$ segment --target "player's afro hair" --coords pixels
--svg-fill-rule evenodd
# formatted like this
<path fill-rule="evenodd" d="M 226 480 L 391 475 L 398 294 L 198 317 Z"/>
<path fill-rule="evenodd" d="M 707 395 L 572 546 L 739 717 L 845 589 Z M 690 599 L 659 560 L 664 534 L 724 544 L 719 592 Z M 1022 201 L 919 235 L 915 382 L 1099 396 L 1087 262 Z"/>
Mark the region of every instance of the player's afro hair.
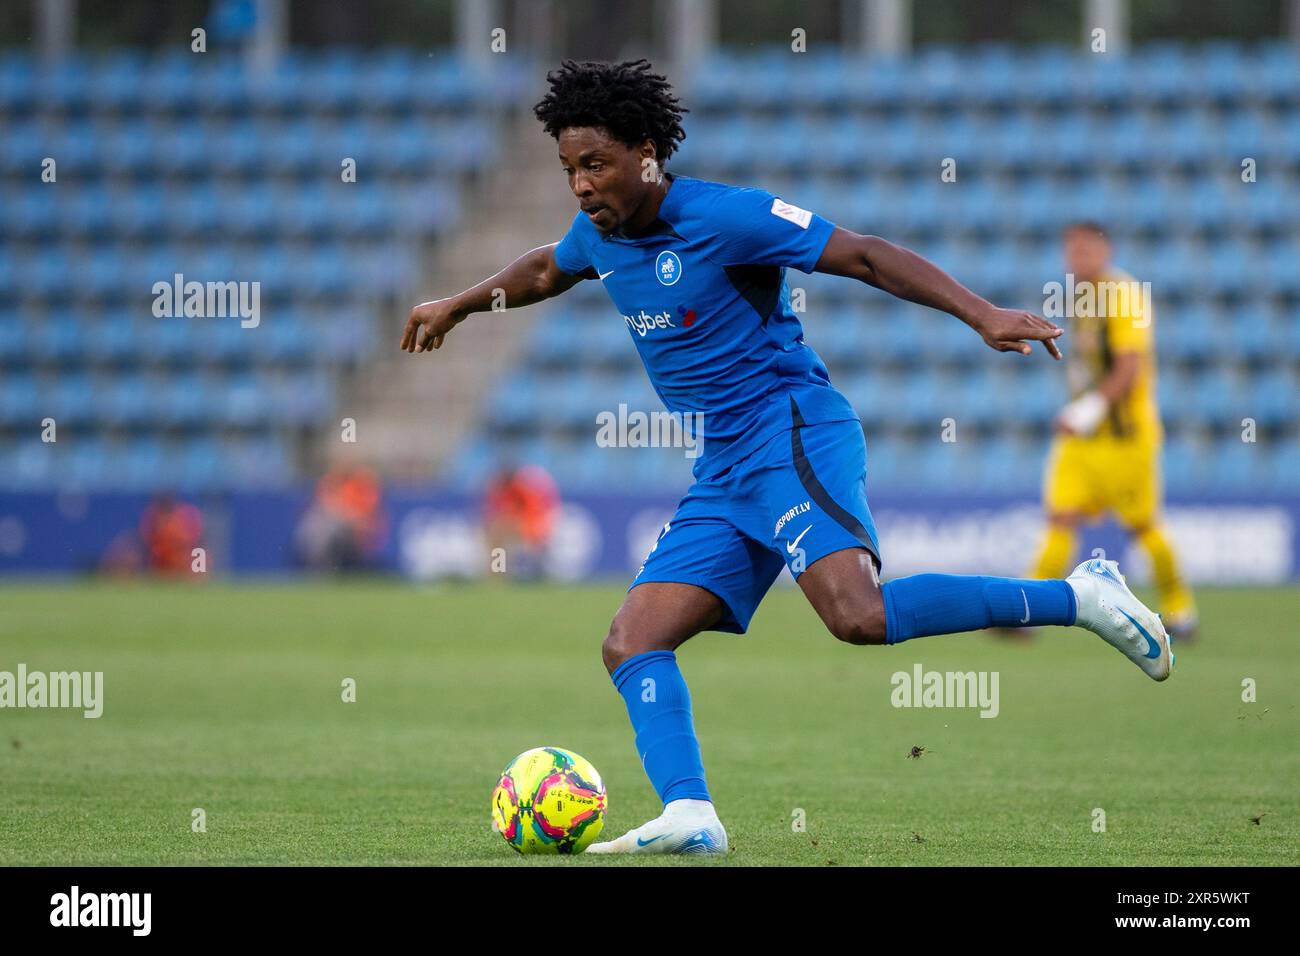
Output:
<path fill-rule="evenodd" d="M 629 146 L 637 146 L 647 139 L 654 141 L 658 162 L 665 163 L 686 136 L 681 124 L 682 113 L 688 112 L 679 102 L 665 76 L 653 72 L 649 60 L 642 59 L 617 63 L 562 61 L 560 68 L 546 75 L 550 90 L 533 109 L 548 135 L 557 138 L 562 130 L 569 127 L 603 127 L 617 140 Z"/>

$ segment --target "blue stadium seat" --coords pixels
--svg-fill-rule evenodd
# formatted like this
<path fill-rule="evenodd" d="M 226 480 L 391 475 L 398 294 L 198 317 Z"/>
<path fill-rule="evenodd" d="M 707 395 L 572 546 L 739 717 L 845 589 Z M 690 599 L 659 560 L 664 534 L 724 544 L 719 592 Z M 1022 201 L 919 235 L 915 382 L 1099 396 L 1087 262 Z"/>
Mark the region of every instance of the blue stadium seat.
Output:
<path fill-rule="evenodd" d="M 200 436 L 185 441 L 169 455 L 169 468 L 178 489 L 192 493 L 200 493 L 218 489 L 223 481 L 222 474 L 223 451 L 220 444 L 209 436 Z"/>
<path fill-rule="evenodd" d="M 193 429 L 215 418 L 217 394 L 206 379 L 194 373 L 180 373 L 168 377 L 157 387 L 155 411 L 160 426 Z"/>
<path fill-rule="evenodd" d="M 1300 400 L 1300 377 L 1293 366 L 1275 366 L 1252 376 L 1248 389 L 1248 396 L 1241 406 L 1245 417 L 1253 417 L 1260 426 L 1271 428 L 1294 427 Z M 1239 420 L 1234 427 L 1241 426 Z"/>
<path fill-rule="evenodd" d="M 1294 496 L 1300 488 L 1300 482 L 1297 478 L 1300 473 L 1300 443 L 1293 439 L 1270 451 L 1266 456 L 1262 456 L 1261 469 L 1265 475 L 1265 483 L 1263 487 L 1274 493 Z"/>

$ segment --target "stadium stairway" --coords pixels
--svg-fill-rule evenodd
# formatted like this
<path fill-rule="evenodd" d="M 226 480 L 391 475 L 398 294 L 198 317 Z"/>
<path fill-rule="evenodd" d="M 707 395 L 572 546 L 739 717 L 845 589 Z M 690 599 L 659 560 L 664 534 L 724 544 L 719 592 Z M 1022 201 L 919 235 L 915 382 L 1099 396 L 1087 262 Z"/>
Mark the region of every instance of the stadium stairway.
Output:
<path fill-rule="evenodd" d="M 493 386 L 521 359 L 546 306 L 535 306 L 502 314 L 482 313 L 458 327 L 442 349 L 431 355 L 407 355 L 396 348 L 407 313 L 394 314 L 380 338 L 379 355 L 344 393 L 338 416 L 356 418 L 359 446 L 368 462 L 394 478 L 413 481 L 431 478 L 452 463 L 458 449 L 464 448 Z M 524 113 L 510 119 L 499 166 L 462 197 L 462 224 L 458 238 L 444 239 L 428 255 L 419 285 L 411 293 L 410 305 L 458 292 L 490 276 L 530 249 L 560 239 L 575 211 L 556 158 L 554 142 L 544 135 L 531 113 Z M 323 446 L 337 441 L 337 433 L 323 433 Z M 330 459 L 330 447 L 318 448 L 321 461 Z"/>

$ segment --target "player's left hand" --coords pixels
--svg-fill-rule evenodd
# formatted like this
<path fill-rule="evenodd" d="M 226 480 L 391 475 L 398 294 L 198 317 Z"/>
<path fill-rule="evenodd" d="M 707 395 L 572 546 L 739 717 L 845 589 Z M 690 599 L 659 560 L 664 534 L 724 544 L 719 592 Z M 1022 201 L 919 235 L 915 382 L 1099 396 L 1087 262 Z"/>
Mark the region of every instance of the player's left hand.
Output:
<path fill-rule="evenodd" d="M 1064 330 L 1041 317 L 1027 311 L 997 308 L 992 308 L 984 314 L 977 317 L 970 323 L 990 347 L 1000 351 L 1015 351 L 1025 355 L 1031 354 L 1033 341 L 1041 341 L 1051 356 L 1058 361 L 1063 357 L 1055 339 L 1062 335 Z"/>

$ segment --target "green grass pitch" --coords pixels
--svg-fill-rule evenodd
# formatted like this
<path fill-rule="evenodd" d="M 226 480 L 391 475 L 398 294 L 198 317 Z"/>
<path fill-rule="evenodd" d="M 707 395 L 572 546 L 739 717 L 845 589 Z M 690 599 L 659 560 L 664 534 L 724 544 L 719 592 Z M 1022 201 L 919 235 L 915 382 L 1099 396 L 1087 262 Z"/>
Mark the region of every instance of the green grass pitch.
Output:
<path fill-rule="evenodd" d="M 617 587 L 412 586 L 373 582 L 280 585 L 10 584 L 0 588 L 0 669 L 104 671 L 104 714 L 98 721 L 62 710 L 0 710 L 0 864 L 358 864 L 621 865 L 642 859 L 519 857 L 490 829 L 488 798 L 502 765 L 528 747 L 552 743 L 579 751 L 601 770 L 611 799 L 606 835 L 640 824 L 659 810 L 635 753 L 624 708 L 600 664 L 598 646 L 623 591 Z M 1045 629 L 1027 646 L 978 635 L 926 638 L 893 648 L 843 646 L 827 635 L 797 590 L 779 587 L 767 598 L 748 636 L 702 634 L 679 652 L 692 693 L 711 788 L 731 837 L 731 864 L 1275 865 L 1300 863 L 1300 642 L 1300 589 L 1203 589 L 1204 641 L 1182 650 L 1172 679 L 1158 686 L 1098 639 L 1080 630 Z M 889 676 L 918 663 L 930 671 L 998 671 L 1001 714 L 990 720 L 969 709 L 895 709 Z M 1258 702 L 1241 701 L 1243 678 L 1258 681 Z M 343 679 L 356 679 L 357 702 L 342 702 Z M 206 812 L 206 833 L 191 832 L 193 809 Z M 1106 832 L 1093 830 L 1095 807 L 1105 811 Z M 795 810 L 802 810 L 807 829 L 794 830 Z"/>

